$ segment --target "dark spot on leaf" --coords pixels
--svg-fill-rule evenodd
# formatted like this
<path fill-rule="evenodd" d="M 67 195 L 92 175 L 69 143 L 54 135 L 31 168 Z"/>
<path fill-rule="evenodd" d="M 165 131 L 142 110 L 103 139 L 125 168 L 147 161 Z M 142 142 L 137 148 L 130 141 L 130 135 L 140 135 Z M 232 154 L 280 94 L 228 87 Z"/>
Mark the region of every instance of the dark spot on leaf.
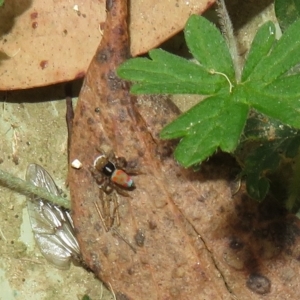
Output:
<path fill-rule="evenodd" d="M 33 22 L 32 24 L 32 28 L 35 29 L 38 27 L 38 22 Z"/>
<path fill-rule="evenodd" d="M 38 17 L 38 13 L 36 12 L 34 12 L 30 14 L 31 19 L 33 20 L 37 18 Z"/>
<path fill-rule="evenodd" d="M 153 230 L 157 228 L 157 223 L 154 221 L 150 221 L 148 222 L 149 226 L 149 229 Z"/>
<path fill-rule="evenodd" d="M 233 237 L 230 242 L 229 245 L 229 247 L 235 250 L 239 250 L 243 248 L 244 247 L 244 243 L 238 239 L 234 237 Z"/>
<path fill-rule="evenodd" d="M 64 36 L 65 36 L 69 33 L 68 32 L 65 28 L 63 31 Z"/>
<path fill-rule="evenodd" d="M 89 117 L 87 120 L 88 125 L 91 125 L 95 123 L 95 121 L 91 118 Z"/>
<path fill-rule="evenodd" d="M 116 91 L 122 88 L 122 82 L 120 78 L 118 77 L 114 71 L 109 71 L 108 74 L 107 78 L 108 80 L 107 82 L 108 86 L 111 91 Z"/>
<path fill-rule="evenodd" d="M 94 111 L 97 113 L 100 113 L 100 108 L 98 107 L 96 107 Z"/>
<path fill-rule="evenodd" d="M 128 268 L 127 271 L 127 272 L 129 275 L 133 275 L 134 273 L 133 269 L 132 268 Z"/>
<path fill-rule="evenodd" d="M 107 48 L 103 49 L 101 49 L 96 55 L 96 59 L 99 63 L 103 63 L 107 62 L 110 58 L 110 50 Z"/>
<path fill-rule="evenodd" d="M 137 151 L 139 152 L 137 152 L 139 157 L 143 157 L 144 156 L 144 152 L 140 150 Z"/>
<path fill-rule="evenodd" d="M 113 28 L 114 33 L 118 35 L 119 36 L 121 36 L 125 34 L 126 32 L 122 26 L 123 25 L 120 25 Z"/>
<path fill-rule="evenodd" d="M 145 236 L 144 231 L 142 229 L 138 229 L 138 230 L 134 237 L 136 243 L 139 247 L 143 247 L 144 246 Z"/>
<path fill-rule="evenodd" d="M 46 60 L 44 60 L 40 62 L 40 65 L 41 69 L 46 69 L 44 68 L 48 67 L 48 61 Z"/>
<path fill-rule="evenodd" d="M 254 292 L 258 294 L 265 294 L 270 292 L 271 284 L 270 280 L 266 277 L 264 275 L 258 274 L 251 274 L 248 279 L 246 283 L 247 287 Z"/>

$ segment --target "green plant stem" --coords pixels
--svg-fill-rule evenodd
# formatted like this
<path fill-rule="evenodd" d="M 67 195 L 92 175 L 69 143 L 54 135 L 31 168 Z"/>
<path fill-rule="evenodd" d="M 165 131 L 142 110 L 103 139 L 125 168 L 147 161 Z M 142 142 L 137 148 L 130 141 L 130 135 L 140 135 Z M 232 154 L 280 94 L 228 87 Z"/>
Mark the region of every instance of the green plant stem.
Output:
<path fill-rule="evenodd" d="M 231 21 L 227 11 L 226 6 L 224 0 L 217 0 L 217 6 L 218 4 L 217 12 L 220 19 L 221 30 L 223 35 L 225 38 L 233 61 L 236 77 L 237 82 L 241 82 L 241 76 L 242 64 L 239 53 L 238 52 L 238 48 Z"/>
<path fill-rule="evenodd" d="M 70 201 L 67 199 L 53 195 L 46 191 L 45 189 L 37 187 L 25 181 L 6 172 L 2 170 L 0 170 L 0 185 L 1 185 L 21 194 L 28 197 L 36 196 L 57 205 L 61 206 L 65 208 L 70 209 Z"/>

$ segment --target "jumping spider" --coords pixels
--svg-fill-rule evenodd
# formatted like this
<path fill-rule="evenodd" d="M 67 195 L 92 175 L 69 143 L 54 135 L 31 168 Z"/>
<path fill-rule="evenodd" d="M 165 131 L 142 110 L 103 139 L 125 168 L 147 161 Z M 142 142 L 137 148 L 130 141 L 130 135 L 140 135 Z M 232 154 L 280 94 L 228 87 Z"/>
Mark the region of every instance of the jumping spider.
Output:
<path fill-rule="evenodd" d="M 96 149 L 99 151 L 100 155 L 94 160 L 93 165 L 90 170 L 98 185 L 106 194 L 110 194 L 114 189 L 118 193 L 127 197 L 131 197 L 125 189 L 130 190 L 134 190 L 135 186 L 133 179 L 127 174 L 136 174 L 140 173 L 132 168 L 127 167 L 127 160 L 123 157 L 116 157 L 113 151 L 106 153 L 100 149 Z"/>

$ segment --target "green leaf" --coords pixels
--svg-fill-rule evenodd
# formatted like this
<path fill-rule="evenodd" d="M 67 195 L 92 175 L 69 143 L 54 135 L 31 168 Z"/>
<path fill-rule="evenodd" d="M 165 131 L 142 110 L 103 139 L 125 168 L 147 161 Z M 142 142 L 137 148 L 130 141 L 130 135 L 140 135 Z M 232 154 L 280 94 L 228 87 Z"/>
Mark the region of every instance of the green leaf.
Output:
<path fill-rule="evenodd" d="M 292 169 L 289 162 L 297 156 L 300 145 L 300 131 L 292 128 L 283 124 L 277 120 L 268 118 L 266 116 L 256 112 L 252 112 L 248 119 L 238 148 L 235 152 L 236 157 L 243 168 L 242 174 L 246 176 L 247 191 L 251 197 L 258 200 L 262 200 L 268 191 L 270 186 L 271 177 L 273 182 L 276 176 L 280 179 L 276 183 L 277 186 L 271 185 L 271 187 L 274 191 L 274 195 L 286 198 L 290 180 L 293 175 Z M 278 191 L 285 191 L 282 196 Z"/>
<path fill-rule="evenodd" d="M 152 60 L 145 58 L 141 58 L 131 59 L 122 64 L 117 71 L 118 75 L 123 78 L 139 82 L 130 90 L 134 93 L 168 93 L 191 94 L 211 94 L 216 92 L 223 86 L 227 84 L 225 78 L 222 76 L 210 74 L 203 67 L 196 63 L 174 55 L 160 49 L 149 51 L 149 55 Z"/>
<path fill-rule="evenodd" d="M 189 49 L 194 57 L 201 65 L 205 67 L 208 72 L 212 70 L 226 74 L 231 81 L 235 81 L 235 74 L 232 59 L 226 43 L 224 38 L 216 27 L 215 25 L 214 25 L 206 19 L 200 16 L 193 15 L 189 18 L 184 30 L 186 42 Z"/>
<path fill-rule="evenodd" d="M 263 58 L 257 66 L 250 75 L 249 79 L 256 82 L 260 86 L 270 83 L 289 70 L 297 64 L 300 63 L 300 41 L 299 37 L 300 27 L 300 19 L 294 23 L 287 29 L 285 33 L 275 45 L 269 55 Z"/>
<path fill-rule="evenodd" d="M 246 120 L 248 112 L 248 106 L 240 103 L 238 105 L 229 100 L 227 95 L 217 95 L 206 99 L 201 102 L 182 115 L 163 129 L 161 133 L 161 138 L 170 139 L 183 137 L 175 152 L 175 157 L 185 168 L 201 162 L 216 151 L 219 147 L 222 151 L 232 152 L 236 147 Z"/>
<path fill-rule="evenodd" d="M 293 98 L 294 99 L 300 98 L 300 74 L 297 74 L 293 75 L 280 77 L 271 83 L 267 85 L 262 88 L 262 92 L 268 96 L 279 98 L 283 99 L 281 100 Z M 297 100 L 293 102 L 299 103 L 297 104 L 298 108 L 300 108 L 300 104 Z"/>
<path fill-rule="evenodd" d="M 300 18 L 300 1 L 298 0 L 276 0 L 275 3 L 275 13 L 280 26 L 283 31 L 284 31 L 294 22 Z"/>
<path fill-rule="evenodd" d="M 275 25 L 269 21 L 262 25 L 257 32 L 253 41 L 249 52 L 247 56 L 245 65 L 243 69 L 242 77 L 242 81 L 246 81 L 252 72 L 261 60 L 267 56 L 271 49 L 274 43 L 275 39 Z"/>
<path fill-rule="evenodd" d="M 248 96 L 247 96 L 252 107 L 258 111 L 268 116 L 279 120 L 283 123 L 300 129 L 300 120 L 299 116 L 300 112 L 300 100 L 297 96 L 296 98 L 290 97 L 281 97 L 281 95 L 276 96 L 276 93 L 272 94 L 268 93 L 267 87 L 265 88 L 258 89 L 254 87 L 245 86 L 245 90 L 247 89 Z M 292 91 L 294 88 L 292 86 Z"/>
<path fill-rule="evenodd" d="M 0 0 L 0 6 L 3 6 L 4 2 L 4 0 Z"/>
<path fill-rule="evenodd" d="M 246 184 L 247 192 L 251 198 L 255 199 L 260 201 L 264 199 L 269 190 L 269 185 L 270 187 L 269 181 L 264 177 L 260 177 L 258 172 L 255 172 L 248 174 L 246 180 Z M 260 158 L 259 155 L 258 158 Z"/>

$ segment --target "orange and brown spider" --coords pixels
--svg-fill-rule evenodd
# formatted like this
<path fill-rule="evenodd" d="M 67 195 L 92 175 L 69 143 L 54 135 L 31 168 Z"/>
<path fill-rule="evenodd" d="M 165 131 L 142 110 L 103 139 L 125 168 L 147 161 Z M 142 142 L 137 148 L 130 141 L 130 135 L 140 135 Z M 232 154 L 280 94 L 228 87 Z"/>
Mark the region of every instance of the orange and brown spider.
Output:
<path fill-rule="evenodd" d="M 106 153 L 101 149 L 96 149 L 99 151 L 100 155 L 96 157 L 90 170 L 98 185 L 105 193 L 110 194 L 114 189 L 120 194 L 124 196 L 129 197 L 127 190 L 132 190 L 136 187 L 132 178 L 129 174 L 139 174 L 136 170 L 127 167 L 127 160 L 123 157 L 116 157 L 113 151 Z"/>

